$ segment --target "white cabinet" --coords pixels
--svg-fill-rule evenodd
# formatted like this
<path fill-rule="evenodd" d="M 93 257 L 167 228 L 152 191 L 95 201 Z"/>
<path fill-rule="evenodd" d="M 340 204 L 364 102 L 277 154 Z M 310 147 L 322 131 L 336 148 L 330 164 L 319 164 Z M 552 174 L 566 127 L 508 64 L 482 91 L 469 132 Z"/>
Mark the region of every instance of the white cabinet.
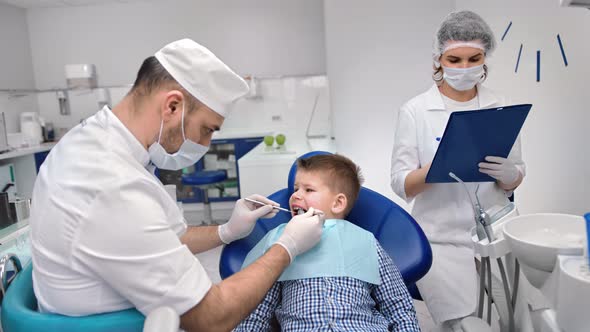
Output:
<path fill-rule="evenodd" d="M 38 169 L 38 164 L 40 164 L 48 152 L 56 143 L 45 143 L 35 147 L 19 149 L 0 154 L 0 165 L 12 164 L 14 165 L 15 179 L 19 196 L 26 198 L 31 198 L 32 192 Z"/>
<path fill-rule="evenodd" d="M 310 151 L 321 150 L 334 153 L 337 149 L 331 140 L 328 139 L 320 141 L 303 141 L 287 142 L 284 150 L 268 149 L 263 142 L 258 145 L 242 158 L 238 160 L 240 174 L 239 181 L 241 196 L 246 197 L 252 194 L 259 194 L 268 196 L 277 191 L 287 187 L 288 175 L 291 167 L 298 157 Z"/>
<path fill-rule="evenodd" d="M 37 174 L 38 168 L 51 148 L 56 144 L 54 143 L 39 144 L 39 146 L 15 150 L 0 154 L 0 165 L 5 165 L 12 164 L 14 167 L 14 181 L 16 184 L 18 195 L 23 198 L 31 198 L 34 184 Z M 10 253 L 16 254 L 24 265 L 30 261 L 30 246 L 28 237 L 29 227 L 27 218 L 16 223 L 0 229 L 0 256 Z"/>

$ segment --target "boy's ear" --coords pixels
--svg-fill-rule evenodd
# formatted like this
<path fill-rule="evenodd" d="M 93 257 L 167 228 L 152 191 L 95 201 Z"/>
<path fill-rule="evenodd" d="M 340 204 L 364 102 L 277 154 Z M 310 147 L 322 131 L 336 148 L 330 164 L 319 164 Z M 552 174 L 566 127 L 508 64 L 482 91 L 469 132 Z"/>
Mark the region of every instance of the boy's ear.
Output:
<path fill-rule="evenodd" d="M 342 193 L 340 193 L 335 196 L 332 206 L 332 213 L 336 215 L 340 215 L 343 214 L 347 206 L 347 196 Z"/>

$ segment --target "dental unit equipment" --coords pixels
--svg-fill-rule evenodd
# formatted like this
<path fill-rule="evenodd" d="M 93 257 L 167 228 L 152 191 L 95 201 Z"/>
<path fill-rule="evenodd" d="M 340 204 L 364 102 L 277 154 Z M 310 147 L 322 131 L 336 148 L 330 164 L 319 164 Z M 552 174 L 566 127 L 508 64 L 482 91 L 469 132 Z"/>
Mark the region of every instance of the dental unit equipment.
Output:
<path fill-rule="evenodd" d="M 519 266 L 517 260 L 515 264 L 515 275 L 513 288 L 513 294 L 511 294 L 507 274 L 502 257 L 508 253 L 505 243 L 502 238 L 496 237 L 492 225 L 502 219 L 507 220 L 515 210 L 514 204 L 510 203 L 500 209 L 491 216 L 482 205 L 478 195 L 479 185 L 477 185 L 475 192 L 475 201 L 472 197 L 466 184 L 457 176 L 452 171 L 448 175 L 462 185 L 466 192 L 472 204 L 476 226 L 475 231 L 477 235 L 477 242 L 474 238 L 475 246 L 475 252 L 481 256 L 479 291 L 478 318 L 483 318 L 484 298 L 484 293 L 487 288 L 488 292 L 487 315 L 487 323 L 491 325 L 492 285 L 492 273 L 491 258 L 496 258 L 502 281 L 508 314 L 508 331 L 515 331 L 514 307 L 515 307 L 518 284 Z M 499 304 L 498 298 L 494 301 Z M 487 275 L 487 286 L 485 280 Z"/>

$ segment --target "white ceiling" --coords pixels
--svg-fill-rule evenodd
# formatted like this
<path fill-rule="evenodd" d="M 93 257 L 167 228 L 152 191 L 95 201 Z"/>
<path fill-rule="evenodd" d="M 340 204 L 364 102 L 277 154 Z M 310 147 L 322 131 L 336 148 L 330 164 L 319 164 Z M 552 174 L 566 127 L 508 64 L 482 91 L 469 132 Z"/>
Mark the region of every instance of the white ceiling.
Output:
<path fill-rule="evenodd" d="M 148 1 L 150 0 L 0 0 L 0 4 L 1 3 L 12 5 L 17 7 L 26 8 L 40 8 L 57 7 L 78 6 L 97 5 L 101 4 L 116 3 L 122 3 Z"/>

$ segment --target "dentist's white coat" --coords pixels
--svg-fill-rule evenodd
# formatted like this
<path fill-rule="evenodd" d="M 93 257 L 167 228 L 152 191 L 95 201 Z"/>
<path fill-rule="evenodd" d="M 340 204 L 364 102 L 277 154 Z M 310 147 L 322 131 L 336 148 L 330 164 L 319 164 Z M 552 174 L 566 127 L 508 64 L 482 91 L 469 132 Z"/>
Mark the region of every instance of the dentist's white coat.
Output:
<path fill-rule="evenodd" d="M 439 324 L 445 321 L 470 315 L 475 311 L 477 296 L 477 279 L 474 262 L 474 256 L 470 233 L 475 224 L 472 206 L 465 190 L 459 183 L 435 184 L 415 197 L 412 214 L 427 235 L 433 251 L 433 264 L 426 276 L 419 281 L 417 285 L 435 322 Z M 445 105 L 437 86 L 433 85 L 428 91 L 413 98 L 401 107 L 396 131 L 392 158 L 391 185 L 395 193 L 407 201 L 412 201 L 406 196 L 404 184 L 406 177 L 411 171 L 422 167 L 432 161 L 443 133 L 452 110 L 445 110 Z M 491 182 L 481 183 L 478 194 L 484 207 L 489 208 L 495 205 L 504 205 L 509 202 L 505 191 L 496 184 Z M 485 87 L 478 85 L 478 99 L 480 109 L 507 105 L 506 100 L 496 95 Z M 521 156 L 521 145 L 519 136 L 508 158 L 514 161 L 521 173 L 525 175 L 525 166 Z M 470 192 L 474 193 L 476 184 L 468 184 Z"/>
<path fill-rule="evenodd" d="M 33 265 L 33 284 L 40 311 L 80 316 L 116 311 L 135 307 L 145 315 L 160 307 L 172 307 L 179 316 L 199 303 L 213 285 L 202 265 L 179 238 L 187 229 L 184 219 L 174 200 L 169 196 L 158 179 L 145 168 L 149 166 L 149 155 L 146 149 L 112 112 L 109 108 L 105 107 L 66 134 L 53 149 L 41 167 L 34 188 L 30 221 Z"/>

